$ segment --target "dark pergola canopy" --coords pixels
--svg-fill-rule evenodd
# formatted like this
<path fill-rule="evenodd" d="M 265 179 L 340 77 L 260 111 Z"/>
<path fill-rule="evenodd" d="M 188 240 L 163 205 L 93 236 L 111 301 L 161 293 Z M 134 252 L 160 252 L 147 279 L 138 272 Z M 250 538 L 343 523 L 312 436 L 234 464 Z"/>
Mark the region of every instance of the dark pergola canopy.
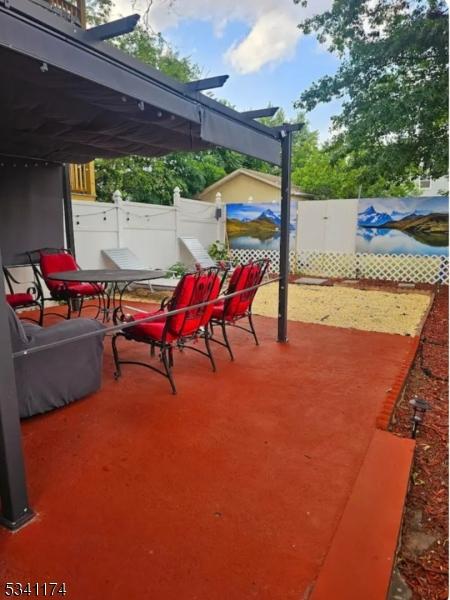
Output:
<path fill-rule="evenodd" d="M 121 52 L 108 43 L 96 40 L 92 32 L 80 29 L 27 0 L 11 0 L 8 7 L 0 5 L 0 76 L 3 83 L 0 89 L 0 153 L 59 162 L 86 162 L 96 158 L 113 158 L 132 154 L 159 156 L 175 151 L 200 151 L 216 146 L 222 146 L 280 165 L 280 142 L 279 133 L 204 95 L 199 90 L 223 84 L 228 77 L 209 78 L 200 82 L 181 83 Z"/>
<path fill-rule="evenodd" d="M 18 159 L 43 161 L 62 172 L 61 165 L 68 162 L 82 163 L 98 158 L 114 158 L 134 154 L 153 157 L 176 151 L 199 151 L 218 146 L 227 148 L 282 166 L 280 266 L 278 325 L 278 341 L 287 342 L 287 290 L 289 267 L 290 166 L 292 134 L 299 126 L 266 127 L 254 119 L 275 114 L 275 107 L 241 113 L 231 109 L 205 95 L 200 91 L 222 86 L 228 77 L 221 76 L 184 84 L 174 80 L 124 54 L 103 40 L 129 31 L 137 21 L 135 15 L 87 31 L 50 12 L 43 6 L 27 0 L 0 0 L 0 164 Z M 0 472 L 0 523 L 14 530 L 29 520 L 33 514 L 29 506 L 21 441 L 20 425 L 6 302 L 0 301 Z M 68 245 L 72 248 L 73 232 L 68 171 L 64 168 L 62 185 L 65 213 L 65 232 Z M 34 192 L 40 209 L 44 209 L 49 200 L 42 185 Z M 0 277 L 0 300 L 4 297 L 4 280 Z M 30 187 L 31 178 L 21 188 Z"/>

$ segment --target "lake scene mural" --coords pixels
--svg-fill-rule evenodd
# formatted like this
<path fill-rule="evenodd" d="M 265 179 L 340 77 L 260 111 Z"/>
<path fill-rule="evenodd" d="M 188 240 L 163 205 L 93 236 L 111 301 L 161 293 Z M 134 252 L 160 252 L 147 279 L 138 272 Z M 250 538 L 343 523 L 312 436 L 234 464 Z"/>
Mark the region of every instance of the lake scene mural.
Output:
<path fill-rule="evenodd" d="M 399 198 L 363 199 L 359 200 L 356 251 L 381 254 L 402 254 L 443 255 L 447 254 L 449 237 L 448 226 L 448 198 L 440 195 L 435 197 L 413 197 Z"/>
<path fill-rule="evenodd" d="M 238 203 L 234 204 L 227 204 L 227 234 L 231 249 L 245 249 L 278 250 L 280 242 L 281 210 L 280 203 L 249 204 Z M 296 218 L 296 203 L 291 202 L 290 243 L 290 249 L 295 248 Z"/>

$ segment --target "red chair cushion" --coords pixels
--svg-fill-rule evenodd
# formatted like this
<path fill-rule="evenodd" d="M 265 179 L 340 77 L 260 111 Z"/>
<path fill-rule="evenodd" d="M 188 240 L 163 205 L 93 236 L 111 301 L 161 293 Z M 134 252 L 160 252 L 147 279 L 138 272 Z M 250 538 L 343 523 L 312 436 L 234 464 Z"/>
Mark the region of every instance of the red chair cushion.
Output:
<path fill-rule="evenodd" d="M 217 319 L 218 319 L 222 318 L 224 309 L 224 300 L 220 300 L 214 305 L 213 306 L 212 314 L 212 318 Z"/>
<path fill-rule="evenodd" d="M 32 295 L 28 293 L 15 293 L 13 294 L 6 294 L 6 299 L 8 303 L 11 307 L 23 306 L 36 303 Z"/>
<path fill-rule="evenodd" d="M 163 336 L 165 325 L 165 321 L 161 322 L 153 322 L 138 324 L 134 327 L 128 329 L 127 334 L 138 340 L 153 340 L 161 342 L 163 338 Z M 173 341 L 169 334 L 165 337 L 168 342 Z"/>
<path fill-rule="evenodd" d="M 79 268 L 73 256 L 67 252 L 49 253 L 42 252 L 40 256 L 40 263 L 41 271 L 47 286 L 51 292 L 57 292 L 61 293 L 62 291 L 70 296 L 91 296 L 96 295 L 105 288 L 103 285 L 95 285 L 91 283 L 63 282 L 63 281 L 48 279 L 48 275 L 59 272 L 68 271 L 78 271 Z"/>
<path fill-rule="evenodd" d="M 61 281 L 48 279 L 48 275 L 58 272 L 78 270 L 78 267 L 72 255 L 66 252 L 50 253 L 41 252 L 40 259 L 40 268 L 46 284 L 50 291 L 57 291 L 64 287 L 64 282 Z"/>
<path fill-rule="evenodd" d="M 72 283 L 68 282 L 67 285 L 66 293 L 71 296 L 94 296 L 99 294 L 103 289 L 103 287 L 99 285 L 95 285 L 91 283 Z"/>
<path fill-rule="evenodd" d="M 220 292 L 221 282 L 220 278 L 215 274 L 208 276 L 214 278 L 212 283 L 211 290 L 209 295 L 208 300 L 213 300 L 217 298 Z M 216 305 L 212 304 L 204 308 L 204 314 L 201 320 L 201 326 L 205 327 L 209 322 L 212 318 L 214 309 Z"/>
<path fill-rule="evenodd" d="M 153 339 L 162 342 L 164 331 L 166 342 L 195 334 L 200 328 L 206 326 L 212 316 L 214 305 L 196 308 L 177 315 L 166 317 L 165 312 L 161 310 L 150 313 L 141 313 L 133 316 L 133 320 L 138 321 L 147 317 L 159 315 L 157 319 L 149 323 L 138 323 L 135 327 L 129 328 L 128 334 L 136 339 Z M 177 310 L 205 302 L 217 298 L 220 291 L 220 280 L 216 272 L 210 273 L 201 273 L 189 274 L 181 279 L 167 308 L 168 311 Z"/>
<path fill-rule="evenodd" d="M 137 321 L 137 325 L 126 330 L 126 334 L 136 339 L 138 339 L 162 341 L 164 329 L 166 322 L 166 318 L 163 311 L 159 310 L 158 311 L 146 313 L 141 313 L 132 317 L 132 320 Z M 139 320 L 152 316 L 155 316 L 160 315 L 155 321 L 144 323 L 139 323 Z M 174 339 L 168 334 L 166 338 L 168 342 Z"/>
<path fill-rule="evenodd" d="M 229 294 L 256 285 L 259 281 L 261 270 L 259 265 L 250 263 L 236 268 L 232 276 L 228 290 Z M 237 295 L 230 299 L 225 306 L 224 319 L 229 321 L 237 319 L 245 315 L 250 308 L 256 291 L 249 292 L 243 292 L 243 294 Z"/>

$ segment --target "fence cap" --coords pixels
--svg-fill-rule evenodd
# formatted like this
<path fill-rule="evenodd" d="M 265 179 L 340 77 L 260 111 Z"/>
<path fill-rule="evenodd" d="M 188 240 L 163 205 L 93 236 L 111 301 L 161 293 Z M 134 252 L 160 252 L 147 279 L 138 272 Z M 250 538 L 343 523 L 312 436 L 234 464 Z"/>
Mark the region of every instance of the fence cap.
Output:
<path fill-rule="evenodd" d="M 121 202 L 122 200 L 122 196 L 120 190 L 116 190 L 113 194 L 112 198 L 115 204 L 117 204 Z"/>

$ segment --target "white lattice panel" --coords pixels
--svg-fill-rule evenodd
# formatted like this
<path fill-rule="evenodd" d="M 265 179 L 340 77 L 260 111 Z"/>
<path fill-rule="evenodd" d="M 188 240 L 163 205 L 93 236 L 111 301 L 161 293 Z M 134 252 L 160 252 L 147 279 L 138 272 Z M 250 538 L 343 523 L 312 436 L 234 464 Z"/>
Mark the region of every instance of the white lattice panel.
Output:
<path fill-rule="evenodd" d="M 269 273 L 278 273 L 279 267 L 279 251 L 277 250 L 240 249 L 233 249 L 231 252 L 232 258 L 244 263 L 253 260 L 265 258 L 269 258 L 270 260 Z M 295 251 L 290 251 L 290 266 L 291 272 L 295 272 L 296 256 Z"/>
<path fill-rule="evenodd" d="M 363 253 L 351 254 L 328 252 L 301 251 L 296 257 L 295 251 L 290 251 L 291 272 L 306 275 L 338 278 L 342 277 L 349 278 L 386 280 L 398 282 L 428 283 L 433 284 L 438 283 L 449 284 L 449 259 L 447 255 L 437 256 L 424 256 L 408 254 L 395 255 L 391 254 L 368 254 Z M 232 256 L 240 261 L 247 262 L 252 259 L 267 257 L 271 260 L 270 272 L 278 273 L 279 252 L 274 250 L 232 250 Z"/>

